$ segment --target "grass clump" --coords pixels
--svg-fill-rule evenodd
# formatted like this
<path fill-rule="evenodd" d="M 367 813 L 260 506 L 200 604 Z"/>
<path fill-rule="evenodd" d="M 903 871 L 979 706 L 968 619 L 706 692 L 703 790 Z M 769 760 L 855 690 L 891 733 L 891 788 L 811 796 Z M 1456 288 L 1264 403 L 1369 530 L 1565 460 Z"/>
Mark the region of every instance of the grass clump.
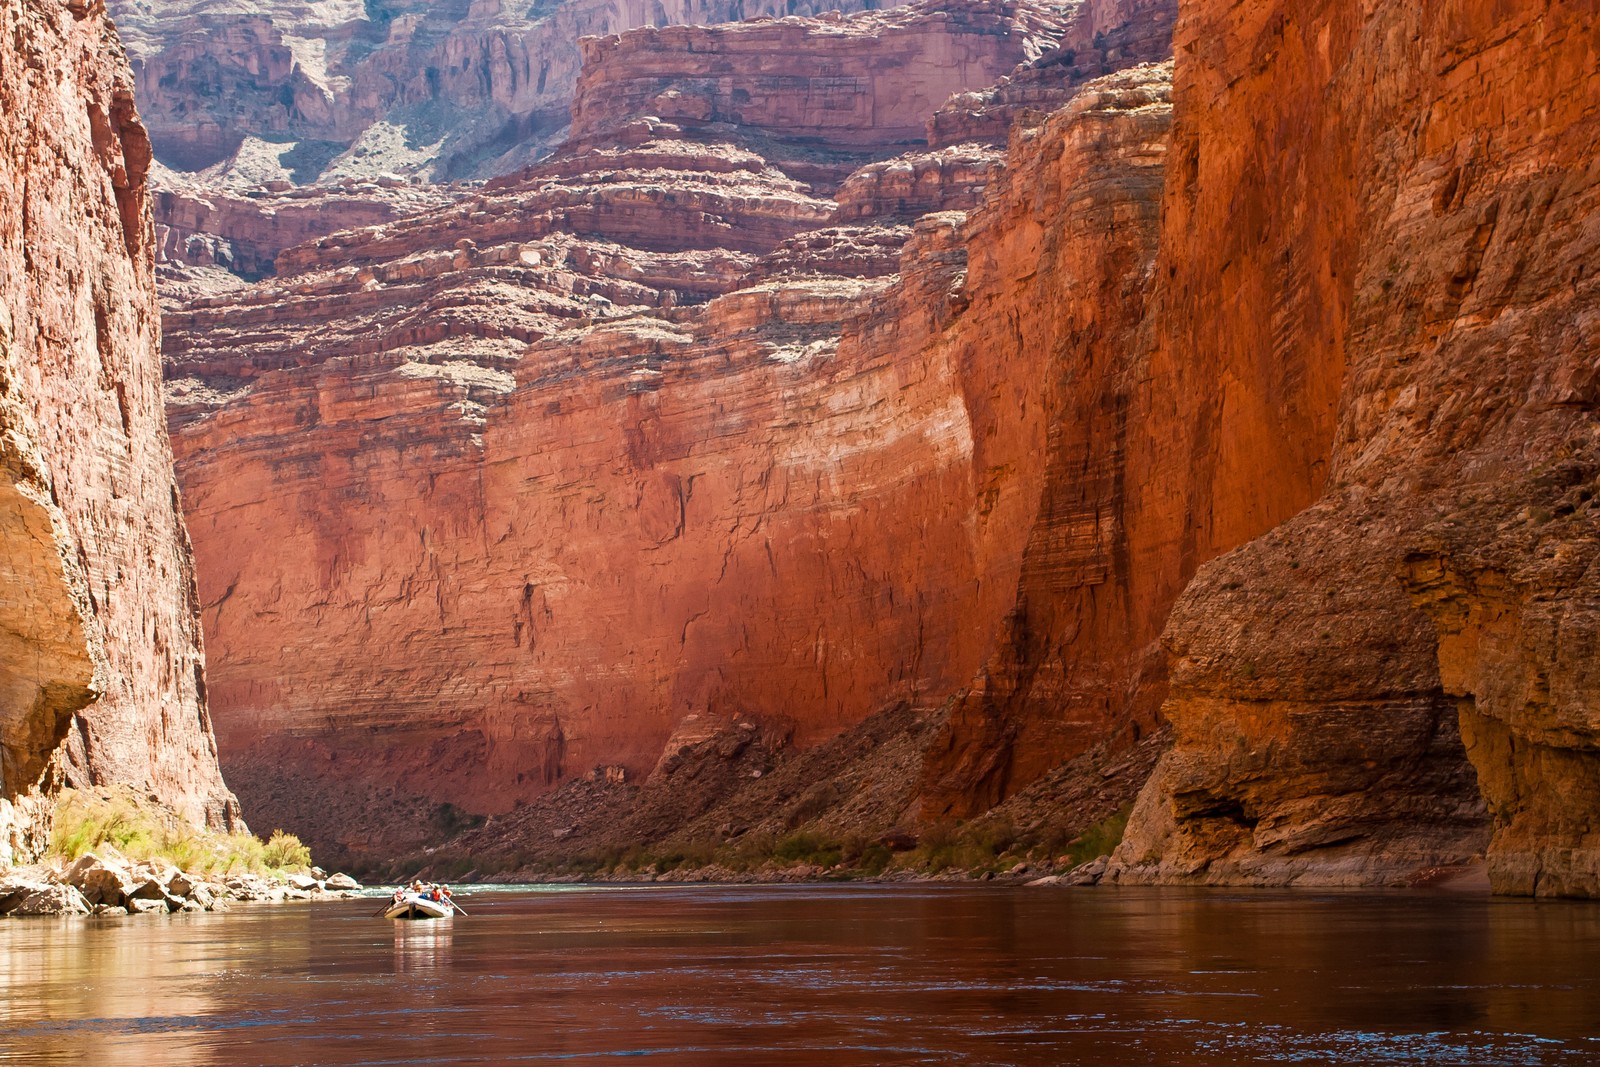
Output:
<path fill-rule="evenodd" d="M 1130 804 L 1084 831 L 1068 845 L 1065 854 L 1071 864 L 1075 866 L 1112 853 L 1122 841 L 1132 808 Z"/>
<path fill-rule="evenodd" d="M 838 843 L 813 833 L 797 832 L 778 841 L 773 851 L 773 857 L 778 861 L 794 864 L 802 863 L 830 869 L 843 861 L 843 848 Z"/>
<path fill-rule="evenodd" d="M 193 826 L 166 807 L 124 788 L 89 791 L 65 789 L 57 800 L 48 854 L 69 863 L 86 853 L 109 845 L 131 861 L 168 863 L 188 872 L 207 875 L 252 874 L 306 870 L 312 865 L 310 851 L 296 836 L 276 829 L 266 842 L 250 834 L 214 832 Z"/>

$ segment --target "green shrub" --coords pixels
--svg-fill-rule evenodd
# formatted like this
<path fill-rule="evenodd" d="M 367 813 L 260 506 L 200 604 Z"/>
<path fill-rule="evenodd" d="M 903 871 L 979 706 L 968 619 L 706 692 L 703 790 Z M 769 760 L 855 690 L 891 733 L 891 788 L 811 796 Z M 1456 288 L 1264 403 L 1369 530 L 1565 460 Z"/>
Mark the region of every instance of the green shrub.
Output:
<path fill-rule="evenodd" d="M 1127 805 L 1112 815 L 1084 831 L 1067 847 L 1066 856 L 1074 866 L 1111 853 L 1121 843 L 1131 811 L 1131 805 Z"/>
<path fill-rule="evenodd" d="M 115 788 L 95 791 L 63 790 L 57 801 L 48 853 L 67 862 L 109 844 L 131 861 L 168 863 L 191 873 L 217 875 L 310 867 L 310 852 L 295 836 L 277 830 L 266 844 L 248 833 L 222 833 L 195 827 L 164 806 L 127 789 Z"/>
<path fill-rule="evenodd" d="M 811 832 L 797 832 L 779 840 L 772 850 L 772 858 L 780 862 L 791 864 L 806 864 L 828 868 L 840 864 L 844 858 L 844 848 L 839 842 Z"/>
<path fill-rule="evenodd" d="M 295 836 L 280 829 L 275 829 L 266 843 L 263 855 L 263 862 L 269 867 L 277 869 L 306 868 L 311 867 L 311 857 L 309 849 Z"/>
<path fill-rule="evenodd" d="M 891 850 L 884 845 L 872 844 L 865 849 L 855 861 L 856 867 L 864 873 L 870 876 L 880 875 L 889 865 L 893 857 Z"/>

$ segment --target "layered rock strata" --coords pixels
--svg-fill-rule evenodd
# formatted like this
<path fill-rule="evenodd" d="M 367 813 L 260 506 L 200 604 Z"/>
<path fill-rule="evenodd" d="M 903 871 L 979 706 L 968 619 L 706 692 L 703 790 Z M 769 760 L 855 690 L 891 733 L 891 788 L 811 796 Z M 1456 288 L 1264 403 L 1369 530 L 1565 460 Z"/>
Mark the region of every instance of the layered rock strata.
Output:
<path fill-rule="evenodd" d="M 1058 23 L 1024 5 L 979 5 L 811 24 L 782 21 L 642 37 L 696 45 L 673 61 L 689 69 L 710 51 L 722 72 L 701 86 L 673 83 L 680 111 L 634 117 L 436 212 L 323 239 L 280 254 L 277 279 L 188 304 L 168 316 L 173 428 L 199 553 L 221 734 L 241 781 L 263 786 L 283 767 L 309 790 L 342 790 L 359 777 L 481 811 L 502 810 L 603 764 L 642 779 L 687 715 L 746 715 L 805 746 L 891 703 L 939 704 L 988 658 L 993 625 L 1013 598 L 1031 492 L 980 484 L 960 358 L 919 354 L 963 304 L 961 213 L 917 214 L 972 205 L 990 176 L 987 148 L 951 149 L 932 162 L 906 163 L 915 193 L 892 189 L 890 176 L 848 178 L 876 138 L 889 156 L 913 127 L 891 108 L 841 156 L 809 145 L 820 119 L 770 102 L 746 124 L 694 120 L 693 90 L 711 102 L 765 85 L 779 62 L 804 84 L 837 48 L 866 70 L 869 40 L 883 40 L 884 70 L 936 69 L 924 56 L 964 55 L 971 77 L 990 79 L 1052 46 Z M 1145 172 L 1157 174 L 1159 129 L 1138 132 Z M 1161 89 L 1129 88 L 1141 103 L 1105 107 L 1107 114 L 1160 106 Z M 889 295 L 894 264 L 906 239 L 915 271 Z M 880 312 L 841 340 L 842 324 L 877 304 Z"/>
<path fill-rule="evenodd" d="M 1261 467 L 1261 456 L 1281 456 L 1317 502 L 1262 538 L 1203 567 L 1176 607 L 1165 638 L 1174 662 L 1167 710 L 1178 739 L 1142 797 L 1112 875 L 1123 880 L 1322 882 L 1404 879 L 1426 865 L 1464 861 L 1483 848 L 1482 801 L 1493 819 L 1487 871 L 1497 892 L 1595 895 L 1595 769 L 1600 763 L 1592 670 L 1595 619 L 1597 346 L 1592 319 L 1600 238 L 1595 10 L 1539 3 L 1515 11 L 1458 3 L 1427 7 L 1286 2 L 1252 8 L 1187 4 L 1178 32 L 1177 134 L 1162 250 L 1167 321 L 1157 357 L 1178 366 L 1204 354 L 1225 369 L 1187 440 L 1231 460 L 1202 490 L 1232 496 L 1232 528 L 1207 520 L 1189 534 L 1197 551 L 1225 546 L 1229 534 L 1268 512 L 1285 476 Z"/>
<path fill-rule="evenodd" d="M 879 6 L 874 0 L 716 0 L 712 3 L 655 3 L 572 0 L 557 3 L 396 0 L 379 4 L 289 2 L 233 7 L 194 1 L 157 4 L 117 0 L 110 4 L 133 55 L 139 98 L 160 160 L 178 170 L 195 171 L 220 165 L 253 181 L 410 175 L 439 179 L 499 174 L 529 162 L 561 140 L 580 67 L 579 39 L 678 24 L 708 25 L 752 18 L 818 14 L 825 10 L 859 11 Z"/>
<path fill-rule="evenodd" d="M 94 7 L 30 2 L 5 6 L 0 48 L 0 185 L 15 192 L 0 208 L 0 679 L 0 863 L 38 852 L 48 812 L 42 798 L 61 783 L 119 782 L 159 795 L 193 822 L 227 825 L 238 812 L 220 777 L 206 708 L 202 651 L 194 579 L 164 423 L 146 174 L 151 158 L 148 138 L 135 113 L 126 59 L 104 14 Z"/>
<path fill-rule="evenodd" d="M 1170 67 L 1142 67 L 1085 85 L 1066 108 L 1013 144 L 1003 175 L 963 234 L 969 253 L 963 288 L 964 314 L 939 340 L 960 350 L 968 389 L 964 404 L 982 430 L 974 466 L 983 479 L 980 506 L 986 512 L 1015 492 L 1027 499 L 1029 521 L 1019 528 L 1019 569 L 993 655 L 960 694 L 924 771 L 922 807 L 927 816 L 967 818 L 981 813 L 1057 764 L 1119 734 L 1128 745 L 1155 726 L 1161 673 L 1148 664 L 1169 603 L 1178 560 L 1156 558 L 1137 568 L 1130 561 L 1142 548 L 1136 523 L 1141 470 L 1131 466 L 1137 445 L 1158 413 L 1141 410 L 1149 397 L 1138 341 L 1154 270 L 1170 107 L 1167 94 Z"/>
<path fill-rule="evenodd" d="M 430 186 L 388 177 L 298 187 L 281 180 L 242 190 L 218 188 L 156 165 L 159 175 L 151 205 L 156 224 L 156 253 L 165 295 L 186 296 L 185 283 L 204 278 L 208 267 L 249 281 L 273 274 L 277 255 L 286 249 L 343 229 L 380 225 L 447 204 L 455 197 L 450 186 Z"/>
<path fill-rule="evenodd" d="M 717 30 L 662 30 L 595 42 L 568 150 L 442 211 L 289 249 L 275 285 L 189 306 L 172 318 L 184 467 L 218 564 L 207 585 L 208 619 L 228 649 L 230 730 L 261 776 L 281 761 L 311 782 L 363 776 L 490 811 L 603 767 L 612 785 L 673 774 L 672 746 L 705 745 L 750 721 L 774 747 L 823 741 L 885 706 L 909 707 L 920 741 L 899 818 L 975 816 L 1079 754 L 1144 751 L 1163 716 L 1175 741 L 1145 788 L 1108 878 L 1124 882 L 1359 884 L 1418 881 L 1481 856 L 1499 892 L 1593 895 L 1595 878 L 1595 390 L 1595 16 L 1587 7 L 1343 6 L 1324 0 L 1235 5 L 1189 0 L 1179 20 L 1172 148 L 1162 72 L 1117 67 L 1162 54 L 1170 4 L 1093 3 L 1056 17 L 976 6 L 961 53 L 1021 45 L 1020 66 L 995 86 L 967 85 L 916 135 L 907 109 L 850 110 L 879 91 L 852 26 L 871 26 L 929 99 L 962 15 L 907 14 Z M 244 543 L 280 545 L 288 564 L 253 562 Z"/>
<path fill-rule="evenodd" d="M 1166 61 L 1172 54 L 1172 30 L 1177 7 L 1176 0 L 1087 0 L 1073 7 L 1057 44 L 984 89 L 953 94 L 927 121 L 928 142 L 936 147 L 972 142 L 1004 142 L 1011 127 L 1033 125 L 1068 102 L 1083 82 L 1141 63 Z"/>
<path fill-rule="evenodd" d="M 844 164 L 844 172 L 900 143 L 922 145 L 929 116 L 953 94 L 990 84 L 1050 50 L 1071 22 L 1048 7 L 976 0 L 936 13 L 921 5 L 851 18 L 834 13 L 820 19 L 786 19 L 733 34 L 716 27 L 679 26 L 582 40 L 584 63 L 572 112 L 570 142 L 584 145 L 647 114 L 689 129 L 731 125 L 766 142 L 764 154 L 792 173 L 810 163 L 807 180 L 825 179 L 827 166 Z"/>

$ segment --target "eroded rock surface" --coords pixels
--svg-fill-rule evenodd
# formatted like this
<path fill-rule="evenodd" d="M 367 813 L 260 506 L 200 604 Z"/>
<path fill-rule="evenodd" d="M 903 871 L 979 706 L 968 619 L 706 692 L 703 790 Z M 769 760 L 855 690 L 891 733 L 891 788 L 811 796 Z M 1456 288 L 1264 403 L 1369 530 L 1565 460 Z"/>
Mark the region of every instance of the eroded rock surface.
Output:
<path fill-rule="evenodd" d="M 1270 534 L 1205 566 L 1179 602 L 1166 633 L 1174 670 L 1167 710 L 1178 740 L 1143 796 L 1118 857 L 1122 880 L 1313 882 L 1402 880 L 1474 857 L 1486 843 L 1479 788 L 1494 822 L 1488 874 L 1499 892 L 1594 894 L 1596 713 L 1591 674 L 1594 614 L 1597 345 L 1592 310 L 1600 235 L 1595 11 L 1554 4 L 1493 11 L 1461 2 L 1429 7 L 1288 2 L 1249 8 L 1192 2 L 1178 25 L 1177 123 L 1163 252 L 1167 307 L 1189 325 L 1167 328 L 1168 345 L 1227 357 L 1224 387 L 1194 426 L 1195 443 L 1233 459 L 1237 474 L 1209 487 L 1238 493 L 1233 522 L 1257 520 L 1267 496 L 1286 484 L 1320 499 Z M 1286 483 L 1262 458 L 1289 459 L 1300 480 Z M 1215 548 L 1227 532 L 1208 522 L 1195 533 Z"/>
<path fill-rule="evenodd" d="M 187 304 L 168 317 L 173 426 L 202 564 L 202 589 L 216 662 L 212 683 L 231 774 L 245 793 L 285 803 L 282 767 L 331 813 L 354 775 L 477 811 L 501 811 L 602 766 L 643 781 L 688 715 L 743 716 L 792 745 L 813 745 L 886 706 L 938 707 L 990 660 L 1000 620 L 1011 610 L 1045 475 L 1024 461 L 1039 451 L 1078 340 L 990 359 L 975 299 L 1018 307 L 1046 295 L 1029 256 L 1048 243 L 1088 293 L 1059 321 L 1028 313 L 1040 336 L 1107 297 L 1134 306 L 1149 259 L 1167 109 L 1164 68 L 1113 78 L 1022 149 L 1040 173 L 995 192 L 993 139 L 932 152 L 900 143 L 925 127 L 888 108 L 827 151 L 810 144 L 822 122 L 802 92 L 732 115 L 715 109 L 768 82 L 773 65 L 815 78 L 837 50 L 851 70 L 906 70 L 958 51 L 971 77 L 989 80 L 1048 51 L 1073 24 L 1020 5 L 977 4 L 810 23 L 791 21 L 638 35 L 691 73 L 706 55 L 718 78 L 640 76 L 667 104 L 641 116 L 578 105 L 583 134 L 550 159 L 430 214 L 320 240 L 282 253 L 277 280 Z M 1099 741 L 1098 721 L 1044 735 L 1014 785 Z M 293 823 L 319 850 L 363 847 L 350 818 L 328 818 L 327 834 Z M 592 84 L 613 96 L 608 54 L 635 46 L 600 42 Z M 969 244 L 1011 243 L 977 265 L 978 290 L 968 280 Z M 1080 165 L 1101 175 L 1058 221 Z M 1039 403 L 1014 425 L 1017 387 Z M 999 197 L 970 232 L 963 210 Z M 1127 226 L 1126 236 L 1099 253 L 1105 226 Z"/>
<path fill-rule="evenodd" d="M 562 140 L 580 67 L 579 39 L 680 24 L 709 25 L 749 18 L 816 15 L 825 10 L 859 11 L 880 6 L 873 0 L 715 0 L 711 3 L 568 0 L 554 3 L 403 0 L 378 4 L 277 1 L 220 5 L 192 0 L 152 4 L 118 0 L 110 4 L 134 60 L 138 97 L 161 161 L 183 172 L 210 169 L 212 181 L 232 185 L 278 180 L 304 184 L 316 179 L 413 175 L 435 179 L 496 176 L 530 161 Z"/>
<path fill-rule="evenodd" d="M 148 137 L 135 112 L 127 62 L 103 11 L 93 6 L 31 2 L 6 5 L 0 22 L 0 186 L 12 192 L 0 206 L 0 755 L 0 863 L 37 853 L 48 810 L 41 797 L 62 782 L 120 782 L 157 794 L 194 822 L 226 825 L 238 811 L 219 774 L 205 701 L 198 604 L 164 421 L 146 175 L 151 159 Z"/>
<path fill-rule="evenodd" d="M 254 794 L 280 804 L 289 767 L 297 811 L 346 854 L 379 847 L 380 829 L 354 831 L 329 782 L 380 781 L 418 836 L 457 830 L 455 805 L 495 812 L 534 801 L 508 823 L 580 847 L 574 803 L 659 837 L 760 796 L 824 820 L 859 779 L 845 766 L 791 796 L 759 783 L 879 714 L 907 716 L 876 820 L 971 817 L 1039 785 L 1088 796 L 1060 767 L 1140 769 L 1168 719 L 1174 742 L 1143 792 L 1116 860 L 1080 878 L 1232 884 L 1408 884 L 1479 860 L 1500 892 L 1594 894 L 1596 433 L 1594 12 L 1554 6 L 1494 14 L 1469 5 L 1345 7 L 1321 0 L 1235 5 L 1189 0 L 1178 23 L 1175 74 L 1160 66 L 1171 5 L 1098 2 L 1055 13 L 988 3 L 713 30 L 670 28 L 592 42 L 572 140 L 550 159 L 426 212 L 284 250 L 272 282 L 189 301 L 170 316 L 174 424 L 194 511 L 227 742 Z M 759 733 L 681 794 L 663 787 L 690 754 L 738 744 L 743 722 Z M 884 55 L 917 91 L 861 111 Z M 954 87 L 930 56 L 956 52 L 981 81 Z M 1120 778 L 1082 810 L 1122 797 Z"/>

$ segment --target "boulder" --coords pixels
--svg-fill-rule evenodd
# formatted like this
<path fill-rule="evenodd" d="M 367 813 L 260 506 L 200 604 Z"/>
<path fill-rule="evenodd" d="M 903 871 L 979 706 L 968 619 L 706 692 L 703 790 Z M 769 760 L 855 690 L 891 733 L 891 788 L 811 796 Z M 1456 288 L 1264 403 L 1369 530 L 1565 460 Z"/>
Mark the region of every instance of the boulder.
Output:
<path fill-rule="evenodd" d="M 325 888 L 337 891 L 355 891 L 362 888 L 360 883 L 352 877 L 343 873 L 337 873 L 325 879 Z"/>
<path fill-rule="evenodd" d="M 147 876 L 135 886 L 126 899 L 127 904 L 131 909 L 135 901 L 148 901 L 157 902 L 170 911 L 177 911 L 182 905 L 181 898 L 174 896 L 167 890 L 166 885 L 155 877 Z"/>
<path fill-rule="evenodd" d="M 91 905 L 120 906 L 138 885 L 126 867 L 91 851 L 81 857 L 64 873 L 63 880 L 80 891 Z"/>
<path fill-rule="evenodd" d="M 127 900 L 127 910 L 129 914 L 137 915 L 150 914 L 167 914 L 170 910 L 164 900 L 134 897 Z"/>
<path fill-rule="evenodd" d="M 1063 884 L 1077 886 L 1090 886 L 1098 884 L 1104 876 L 1108 868 L 1110 861 L 1110 856 L 1101 856 L 1093 860 L 1082 864 L 1074 868 L 1062 877 Z"/>
<path fill-rule="evenodd" d="M 11 871 L 0 877 L 0 915 L 9 914 L 30 896 L 48 888 L 50 883 L 41 872 L 29 870 Z"/>
<path fill-rule="evenodd" d="M 290 873 L 285 880 L 292 889 L 303 892 L 310 892 L 323 888 L 318 880 L 309 874 L 299 873 Z"/>
<path fill-rule="evenodd" d="M 224 883 L 229 894 L 236 899 L 246 901 L 270 899 L 273 889 L 273 884 L 265 879 L 252 875 L 229 876 Z"/>
<path fill-rule="evenodd" d="M 126 907 L 106 904 L 98 904 L 93 906 L 92 915 L 95 917 L 109 917 L 126 916 L 130 913 Z"/>
<path fill-rule="evenodd" d="M 72 886 L 56 883 L 48 883 L 25 895 L 8 913 L 14 916 L 67 915 L 88 915 L 93 911 L 80 892 Z"/>

